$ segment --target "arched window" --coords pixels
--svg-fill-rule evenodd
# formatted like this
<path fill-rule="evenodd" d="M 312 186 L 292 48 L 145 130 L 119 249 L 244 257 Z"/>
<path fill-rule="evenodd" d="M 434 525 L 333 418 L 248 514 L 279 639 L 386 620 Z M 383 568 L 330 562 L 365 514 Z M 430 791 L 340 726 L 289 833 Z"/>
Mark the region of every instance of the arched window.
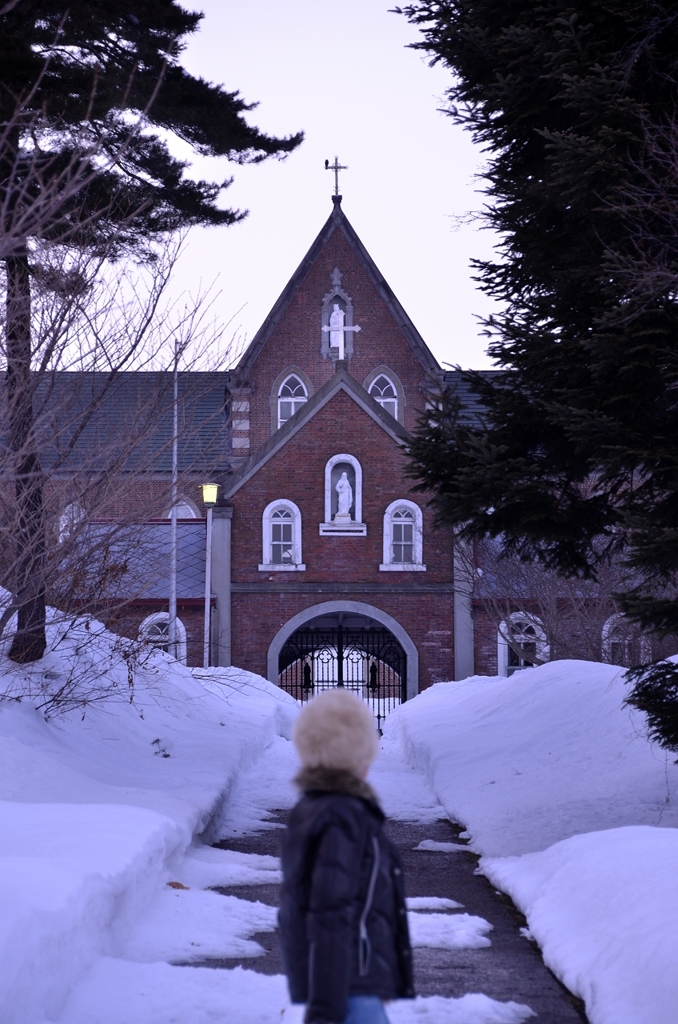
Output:
<path fill-rule="evenodd" d="M 262 563 L 258 567 L 260 571 L 305 571 L 305 566 L 302 562 L 302 547 L 301 514 L 297 505 L 286 499 L 279 499 L 267 505 L 262 518 Z"/>
<path fill-rule="evenodd" d="M 500 624 L 498 632 L 498 675 L 509 676 L 518 670 L 531 667 L 549 661 L 550 650 L 543 624 L 539 618 L 529 613 L 517 612 L 512 614 Z"/>
<path fill-rule="evenodd" d="M 396 388 L 391 380 L 385 374 L 381 374 L 375 378 L 370 386 L 369 393 L 386 411 L 392 415 L 394 419 L 398 419 L 398 401 Z"/>
<path fill-rule="evenodd" d="M 412 500 L 400 499 L 391 503 L 385 511 L 383 526 L 383 561 L 379 569 L 383 571 L 425 571 L 426 567 L 423 563 L 423 519 L 421 509 Z"/>
<path fill-rule="evenodd" d="M 198 518 L 198 513 L 194 506 L 186 499 L 180 498 L 176 504 L 177 518 L 180 519 L 187 519 Z M 171 508 L 166 517 L 171 519 L 172 511 Z"/>
<path fill-rule="evenodd" d="M 652 659 L 652 645 L 650 637 L 641 634 L 638 627 L 632 623 L 621 613 L 616 613 L 606 620 L 601 630 L 601 652 L 604 661 L 610 664 L 626 667 L 633 667 L 649 663 Z"/>
<path fill-rule="evenodd" d="M 139 639 L 145 641 L 154 648 L 168 652 L 169 644 L 169 614 L 165 612 L 159 612 L 151 615 L 144 619 L 140 625 L 138 633 Z M 176 618 L 176 659 L 186 665 L 187 653 L 187 636 L 185 627 L 179 618 Z"/>
<path fill-rule="evenodd" d="M 308 399 L 307 389 L 299 377 L 295 374 L 290 374 L 281 384 L 278 395 L 278 429 L 291 418 Z"/>
<path fill-rule="evenodd" d="M 83 523 L 86 517 L 86 513 L 84 508 L 78 501 L 65 506 L 59 519 L 58 538 L 60 543 L 65 541 L 76 532 L 81 523 Z"/>

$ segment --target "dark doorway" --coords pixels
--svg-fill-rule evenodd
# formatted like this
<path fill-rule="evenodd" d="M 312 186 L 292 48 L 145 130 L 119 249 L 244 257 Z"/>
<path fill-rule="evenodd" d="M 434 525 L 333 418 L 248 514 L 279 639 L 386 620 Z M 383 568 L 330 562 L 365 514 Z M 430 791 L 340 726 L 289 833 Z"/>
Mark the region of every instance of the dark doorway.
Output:
<path fill-rule="evenodd" d="M 370 705 L 379 729 L 386 716 L 407 698 L 406 655 L 400 643 L 390 631 L 367 617 L 335 615 L 313 620 L 288 638 L 279 653 L 279 686 L 298 700 L 306 701 L 319 692 L 337 687 L 345 687 L 358 695 Z"/>

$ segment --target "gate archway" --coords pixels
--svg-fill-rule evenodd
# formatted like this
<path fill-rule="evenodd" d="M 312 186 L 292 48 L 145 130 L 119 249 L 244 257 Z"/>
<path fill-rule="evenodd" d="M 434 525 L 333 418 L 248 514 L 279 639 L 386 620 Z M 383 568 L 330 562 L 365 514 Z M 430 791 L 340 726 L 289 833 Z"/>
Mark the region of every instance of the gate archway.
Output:
<path fill-rule="evenodd" d="M 394 707 L 418 692 L 418 655 L 411 638 L 398 622 L 386 613 L 362 602 L 334 601 L 314 606 L 294 617 L 279 630 L 268 651 L 268 678 L 302 701 L 325 689 L 342 686 L 357 693 L 370 704 L 379 724 Z"/>

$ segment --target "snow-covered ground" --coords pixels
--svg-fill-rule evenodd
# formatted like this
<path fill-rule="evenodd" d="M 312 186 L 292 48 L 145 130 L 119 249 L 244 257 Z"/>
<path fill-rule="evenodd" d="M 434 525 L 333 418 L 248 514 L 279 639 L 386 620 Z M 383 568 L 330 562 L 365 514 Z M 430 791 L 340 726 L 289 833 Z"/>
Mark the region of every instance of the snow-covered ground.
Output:
<path fill-rule="evenodd" d="M 196 834 L 210 835 L 239 772 L 250 766 L 277 735 L 289 735 L 297 708 L 294 701 L 267 681 L 236 669 L 211 674 L 209 691 L 190 671 L 158 653 L 135 671 L 133 701 L 126 668 L 115 638 L 94 623 L 72 629 L 58 645 L 52 629 L 50 653 L 36 665 L 24 669 L 0 660 L 1 690 L 16 697 L 0 702 L 0 963 L 0 1022 L 22 1024 L 56 1019 L 75 983 L 100 955 L 123 954 L 126 942 L 134 943 L 133 927 L 156 902 L 178 869 Z M 47 720 L 39 707 L 59 687 L 70 687 L 74 678 L 84 694 L 105 686 L 113 696 Z M 244 931 L 233 922 L 233 941 L 244 942 Z M 191 858 L 204 873 L 210 864 Z M 239 865 L 247 873 L 261 865 Z"/>
<path fill-rule="evenodd" d="M 281 1024 L 300 1024 L 303 1008 L 289 1006 L 285 979 L 242 969 L 200 966 L 207 961 L 264 955 L 254 936 L 276 928 L 276 909 L 265 903 L 209 891 L 211 887 L 265 884 L 280 881 L 278 858 L 250 855 L 208 845 L 213 841 L 277 826 L 270 812 L 291 806 L 298 797 L 290 782 L 298 767 L 290 737 L 297 703 L 265 680 L 241 669 L 190 671 L 157 653 L 135 669 L 132 691 L 118 640 L 94 623 L 76 625 L 62 638 L 51 629 L 51 651 L 40 663 L 23 670 L 0 658 L 0 691 L 14 696 L 0 702 L 0 1021 L 4 1024 Z M 390 1007 L 392 1024 L 519 1024 L 533 1015 L 529 1007 L 475 993 L 456 1000 L 429 996 Z M 414 944 L 447 949 L 489 946 L 491 926 L 452 901 L 428 897 L 410 905 Z M 392 817 L 430 822 L 445 814 L 422 775 L 404 763 L 397 744 L 386 744 L 371 777 Z M 60 690 L 108 699 L 80 705 L 72 698 L 68 714 L 44 717 L 50 694 Z"/>
<path fill-rule="evenodd" d="M 264 952 L 254 936 L 275 928 L 275 909 L 260 902 L 209 892 L 212 886 L 258 885 L 280 880 L 277 859 L 212 848 L 210 842 L 277 827 L 271 812 L 291 806 L 297 796 L 290 781 L 298 766 L 289 737 L 298 706 L 275 686 L 241 669 L 190 671 L 157 653 L 135 669 L 132 689 L 118 641 L 92 622 L 70 630 L 40 663 L 22 670 L 0 657 L 0 691 L 14 696 L 0 702 L 0 1019 L 9 1024 L 299 1024 L 301 1010 L 289 1006 L 284 979 L 247 970 L 200 967 L 211 958 L 258 957 Z M 621 706 L 626 690 L 620 671 L 610 666 L 561 661 L 504 678 L 437 684 L 388 718 L 382 749 L 369 777 L 391 818 L 429 823 L 446 816 L 464 824 L 483 871 L 521 907 L 548 964 L 572 991 L 584 998 L 592 1024 L 674 1024 L 678 1018 L 678 802 L 678 770 L 672 758 L 647 741 L 641 716 Z M 392 1024 L 516 1024 L 532 1016 L 529 1008 L 475 994 L 457 1000 L 431 996 L 389 1007 Z M 491 927 L 453 902 L 430 897 L 409 904 L 414 943 L 451 950 L 492 944 Z M 109 696 L 46 719 L 47 698 L 61 688 L 78 693 Z M 424 842 L 420 849 L 455 851 L 461 844 Z"/>
<path fill-rule="evenodd" d="M 643 716 L 621 705 L 627 690 L 621 670 L 612 666 L 562 661 L 517 673 L 509 678 L 479 678 L 434 686 L 390 716 L 385 727 L 386 746 L 401 747 L 409 764 L 421 773 L 450 817 L 466 826 L 471 848 L 482 854 L 481 868 L 496 886 L 510 894 L 525 915 L 547 963 L 570 990 L 584 999 L 591 1024 L 674 1024 L 678 1019 L 678 773 L 674 758 L 646 740 Z"/>

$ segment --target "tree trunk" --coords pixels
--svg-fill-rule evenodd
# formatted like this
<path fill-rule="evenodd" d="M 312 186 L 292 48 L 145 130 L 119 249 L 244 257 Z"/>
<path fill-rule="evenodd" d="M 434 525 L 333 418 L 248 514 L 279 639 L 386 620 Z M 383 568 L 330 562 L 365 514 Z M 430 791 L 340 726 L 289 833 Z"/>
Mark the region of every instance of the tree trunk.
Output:
<path fill-rule="evenodd" d="M 45 540 L 42 472 L 38 455 L 35 432 L 31 370 L 31 300 L 28 255 L 25 248 L 6 259 L 7 287 L 7 311 L 6 332 L 9 445 L 13 463 L 17 514 L 15 589 L 18 608 L 18 627 L 9 652 L 10 660 L 21 663 L 33 662 L 42 657 L 46 646 L 45 621 Z"/>

